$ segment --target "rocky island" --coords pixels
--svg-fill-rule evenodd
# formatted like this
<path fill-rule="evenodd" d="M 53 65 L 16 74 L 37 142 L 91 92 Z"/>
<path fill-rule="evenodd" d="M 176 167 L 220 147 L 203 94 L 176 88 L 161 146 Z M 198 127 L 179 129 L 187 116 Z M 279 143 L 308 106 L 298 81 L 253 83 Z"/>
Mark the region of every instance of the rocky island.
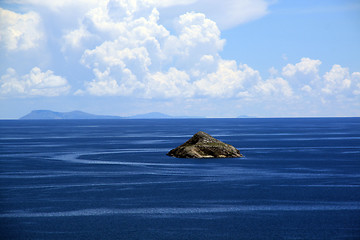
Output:
<path fill-rule="evenodd" d="M 172 150 L 167 153 L 168 157 L 169 156 L 180 158 L 234 158 L 243 157 L 239 150 L 232 146 L 214 138 L 205 132 L 199 131 L 191 138 L 183 144 Z"/>

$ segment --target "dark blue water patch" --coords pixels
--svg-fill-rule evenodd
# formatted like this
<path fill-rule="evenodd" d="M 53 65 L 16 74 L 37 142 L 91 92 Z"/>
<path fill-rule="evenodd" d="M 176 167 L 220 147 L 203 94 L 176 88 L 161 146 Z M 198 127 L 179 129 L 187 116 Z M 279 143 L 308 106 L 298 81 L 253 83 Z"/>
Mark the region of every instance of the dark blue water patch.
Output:
<path fill-rule="evenodd" d="M 0 121 L 0 239 L 358 239 L 360 226 L 360 174 L 359 170 L 360 134 L 360 118 L 325 118 L 321 119 L 192 119 L 170 120 L 78 120 L 56 121 Z M 169 150 L 183 143 L 199 130 L 207 132 L 221 140 L 234 145 L 244 154 L 246 158 L 222 159 L 179 159 L 165 156 Z"/>
<path fill-rule="evenodd" d="M 41 218 L 41 225 L 33 219 L 23 219 L 22 226 L 27 230 L 16 233 L 12 232 L 8 232 L 3 236 L 11 238 L 32 239 L 64 239 L 76 237 L 76 239 L 144 239 L 144 237 L 153 239 L 261 239 L 357 239 L 359 233 L 358 225 L 358 212 L 349 211 L 344 214 L 339 212 L 327 211 L 322 211 L 315 214 L 312 212 L 297 212 L 289 211 L 280 213 L 276 212 L 263 212 L 235 214 L 212 214 L 204 215 L 202 219 L 183 216 L 168 218 L 155 218 L 131 217 L 125 218 L 117 216 L 103 216 L 55 218 Z M 337 222 L 349 222 L 348 228 L 339 228 Z M 5 225 L 20 226 L 11 219 Z M 343 236 L 340 238 L 335 236 Z"/>

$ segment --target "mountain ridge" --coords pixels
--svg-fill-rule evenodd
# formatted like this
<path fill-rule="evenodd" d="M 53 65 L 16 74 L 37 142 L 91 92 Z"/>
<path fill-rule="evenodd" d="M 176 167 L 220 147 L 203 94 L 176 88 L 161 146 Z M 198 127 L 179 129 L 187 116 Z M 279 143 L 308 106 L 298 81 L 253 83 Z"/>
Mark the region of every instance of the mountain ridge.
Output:
<path fill-rule="evenodd" d="M 75 110 L 77 111 L 63 112 L 57 112 L 49 110 L 33 110 L 28 114 L 20 118 L 22 120 L 28 120 L 55 119 L 106 119 L 121 119 L 121 117 L 116 116 L 104 115 L 100 115 L 92 114 L 81 111 Z"/>
<path fill-rule="evenodd" d="M 158 112 L 152 112 L 125 117 L 108 115 L 100 115 L 92 114 L 77 110 L 68 112 L 57 112 L 49 110 L 34 110 L 18 119 L 23 120 L 45 120 L 68 119 L 159 119 L 182 118 L 201 118 L 199 117 L 176 116 L 173 116 Z"/>

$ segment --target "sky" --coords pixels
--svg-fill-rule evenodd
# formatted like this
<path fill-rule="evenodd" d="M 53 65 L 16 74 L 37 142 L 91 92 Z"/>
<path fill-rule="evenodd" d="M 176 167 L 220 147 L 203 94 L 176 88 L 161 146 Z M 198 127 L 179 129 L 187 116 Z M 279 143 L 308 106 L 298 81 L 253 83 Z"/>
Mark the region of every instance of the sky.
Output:
<path fill-rule="evenodd" d="M 0 119 L 18 118 L 33 110 L 44 109 L 63 112 L 77 110 L 98 114 L 126 116 L 150 112 L 160 112 L 174 116 L 233 117 L 246 115 L 256 117 L 360 117 L 360 0 L 196 0 L 54 0 L 50 1 L 34 0 L 0 0 Z"/>

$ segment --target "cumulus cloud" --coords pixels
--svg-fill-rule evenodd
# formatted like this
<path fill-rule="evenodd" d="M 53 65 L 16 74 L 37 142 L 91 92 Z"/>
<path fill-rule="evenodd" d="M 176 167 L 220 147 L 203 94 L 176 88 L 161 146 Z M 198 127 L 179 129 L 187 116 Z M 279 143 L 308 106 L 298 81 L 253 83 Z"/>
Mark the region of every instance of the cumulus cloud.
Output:
<path fill-rule="evenodd" d="M 100 45 L 93 49 L 87 49 L 82 56 L 81 62 L 88 67 L 98 66 L 102 67 L 107 66 L 125 66 L 130 62 L 136 62 L 136 66 L 140 64 L 143 69 L 147 69 L 151 63 L 151 59 L 156 62 L 156 59 L 163 58 L 160 46 L 169 34 L 169 32 L 162 26 L 157 24 L 158 14 L 159 14 L 155 8 L 145 19 L 144 17 L 133 19 L 132 17 L 121 19 L 116 21 L 109 16 L 107 10 L 108 6 L 107 5 L 103 8 L 99 8 L 90 12 L 86 17 L 86 22 L 93 27 L 93 33 L 96 34 L 100 32 L 98 37 L 103 39 Z"/>
<path fill-rule="evenodd" d="M 311 74 L 315 75 L 318 74 L 320 63 L 321 65 L 321 61 L 319 60 L 315 60 L 308 58 L 302 58 L 300 62 L 295 64 L 290 64 L 286 65 L 283 69 L 283 75 L 287 77 L 292 77 L 296 75 L 298 73 L 306 74 L 307 75 Z"/>
<path fill-rule="evenodd" d="M 262 95 L 268 96 L 283 97 L 292 97 L 293 95 L 293 91 L 288 82 L 284 79 L 280 77 L 276 77 L 278 78 L 272 78 L 268 79 L 265 81 L 260 82 L 255 86 L 255 90 L 261 94 Z"/>
<path fill-rule="evenodd" d="M 6 50 L 12 51 L 17 50 L 26 50 L 38 47 L 40 42 L 44 37 L 44 35 L 41 29 L 41 21 L 40 16 L 36 13 L 32 11 L 24 14 L 19 14 L 12 11 L 7 10 L 0 8 L 0 42 Z"/>
<path fill-rule="evenodd" d="M 250 89 L 251 85 L 256 84 L 261 78 L 259 72 L 254 70 L 245 64 L 240 64 L 238 67 L 235 61 L 224 60 L 220 60 L 216 71 L 208 74 L 203 78 L 194 82 L 197 91 L 200 95 L 204 95 L 212 97 L 224 97 L 229 98 L 239 96 L 245 96 L 249 94 L 247 91 Z"/>
<path fill-rule="evenodd" d="M 229 98 L 249 95 L 248 87 L 261 80 L 259 72 L 244 64 L 237 65 L 236 61 L 224 60 L 219 55 L 226 41 L 220 37 L 221 33 L 215 22 L 209 19 L 202 13 L 190 12 L 179 16 L 175 24 L 175 32 L 171 34 L 163 25 L 159 24 L 159 11 L 155 8 L 145 10 L 137 5 L 128 5 L 110 1 L 108 5 L 103 5 L 89 11 L 85 18 L 88 26 L 92 26 L 94 34 L 101 31 L 101 37 L 106 36 L 106 40 L 93 49 L 86 49 L 80 62 L 93 70 L 96 77 L 90 82 L 86 84 L 84 93 L 89 93 L 95 95 L 134 95 L 147 98 L 196 97 L 207 96 L 221 98 Z M 137 11 L 142 11 L 141 17 L 137 17 Z M 111 12 L 116 10 L 118 14 Z M 111 11 L 108 10 L 111 4 Z"/>
<path fill-rule="evenodd" d="M 92 95 L 101 96 L 126 96 L 130 95 L 137 89 L 142 89 L 143 87 L 141 83 L 136 80 L 136 76 L 127 68 L 110 70 L 109 68 L 103 72 L 96 68 L 92 71 L 94 71 L 96 78 L 91 81 L 86 83 L 86 91 L 80 90 L 76 92 L 79 93 L 84 94 L 87 92 Z M 117 72 L 122 78 L 116 78 L 112 76 L 117 74 L 112 73 Z"/>
<path fill-rule="evenodd" d="M 178 30 L 178 36 L 170 36 L 167 43 L 167 47 L 172 50 L 167 49 L 167 53 L 179 55 L 183 58 L 185 57 L 189 58 L 190 56 L 194 57 L 195 53 L 195 59 L 198 60 L 205 54 L 210 55 L 214 55 L 223 49 L 224 44 L 225 40 L 220 38 L 220 31 L 217 26 L 215 22 L 209 19 L 202 13 L 198 13 L 190 12 L 180 16 L 176 26 Z"/>
<path fill-rule="evenodd" d="M 79 48 L 82 46 L 82 42 L 83 40 L 88 38 L 92 36 L 91 35 L 82 24 L 81 27 L 78 29 L 73 30 L 68 32 L 68 33 L 63 36 L 64 42 L 63 50 L 68 46 L 70 46 L 72 48 Z"/>
<path fill-rule="evenodd" d="M 332 69 L 323 76 L 324 80 L 324 86 L 322 89 L 322 91 L 328 94 L 333 94 L 342 92 L 346 90 L 350 89 L 352 82 L 350 77 L 349 70 L 348 68 L 344 68 L 339 65 L 335 64 L 336 65 L 333 65 Z"/>
<path fill-rule="evenodd" d="M 94 48 L 85 50 L 81 59 L 82 64 L 93 70 L 95 78 L 85 86 L 85 92 L 96 95 L 126 95 L 135 94 L 141 97 L 162 97 L 179 96 L 188 97 L 194 95 L 196 86 L 195 81 L 214 71 L 213 67 L 217 67 L 218 63 L 221 59 L 217 53 L 222 50 L 225 42 L 220 36 L 220 31 L 215 23 L 202 14 L 193 12 L 184 14 L 179 17 L 176 24 L 176 31 L 173 35 L 162 25 L 158 23 L 159 13 L 157 9 L 137 5 L 125 4 L 124 2 L 111 1 L 89 11 L 84 18 L 87 28 L 83 29 L 84 24 L 72 32 L 92 30 L 91 34 L 97 35 L 104 40 Z M 141 16 L 137 17 L 137 11 L 141 11 Z"/>
<path fill-rule="evenodd" d="M 69 58 L 76 56 L 72 61 L 77 61 L 88 70 L 94 77 L 85 79 L 82 87 L 74 93 L 78 95 L 111 96 L 128 96 L 146 99 L 154 98 L 163 99 L 181 98 L 185 100 L 220 99 L 273 100 L 300 100 L 314 101 L 335 98 L 334 96 L 360 96 L 360 72 L 351 73 L 349 69 L 336 65 L 320 74 L 321 60 L 303 57 L 296 63 L 290 63 L 280 69 L 270 68 L 268 78 L 262 78 L 259 72 L 248 65 L 222 58 L 221 54 L 226 42 L 221 37 L 221 29 L 228 28 L 263 16 L 267 13 L 270 2 L 263 0 L 222 1 L 208 0 L 187 0 L 183 1 L 165 0 L 81 0 L 77 1 L 61 0 L 46 1 L 34 0 L 17 0 L 18 3 L 40 6 L 39 13 L 32 12 L 19 14 L 6 10 L 1 10 L 1 43 L 9 50 L 35 48 L 43 38 L 41 30 L 41 20 L 39 16 L 44 9 L 54 11 L 56 17 L 64 12 L 71 17 L 64 28 L 59 30 L 62 34 L 62 50 L 76 50 L 76 54 L 65 52 Z M 6 74 L 1 77 L 1 96 L 56 96 L 68 93 L 70 88 L 67 80 L 49 71 L 43 72 L 38 68 L 32 69 L 30 73 L 19 77 L 14 69 L 9 68 Z M 68 10 L 79 9 L 75 14 Z"/>
<path fill-rule="evenodd" d="M 200 97 L 223 98 L 255 98 L 259 97 L 288 98 L 300 97 L 305 94 L 312 95 L 321 91 L 328 94 L 336 89 L 342 91 L 350 87 L 349 80 L 350 73 L 335 67 L 324 76 L 320 76 L 319 69 L 322 61 L 305 57 L 295 64 L 290 63 L 283 67 L 281 73 L 274 68 L 270 70 L 271 75 L 269 79 L 262 79 L 260 73 L 245 64 L 239 64 L 235 61 L 222 59 L 220 53 L 224 46 L 225 40 L 221 38 L 221 33 L 216 23 L 208 18 L 202 13 L 190 12 L 180 15 L 175 22 L 175 31 L 170 31 L 159 23 L 160 13 L 149 1 L 122 1 L 110 0 L 101 4 L 87 12 L 79 28 L 72 31 L 75 46 L 84 35 L 89 34 L 96 36 L 101 40 L 97 46 L 85 50 L 80 61 L 94 72 L 94 79 L 86 83 L 84 88 L 79 93 L 101 96 L 107 95 L 134 96 L 144 98 L 167 98 L 178 97 L 189 98 Z"/>
<path fill-rule="evenodd" d="M 299 97 L 303 93 L 307 93 L 318 97 L 323 100 L 323 97 L 333 97 L 357 95 L 359 93 L 358 88 L 359 90 L 360 73 L 358 72 L 350 73 L 349 69 L 341 66 L 337 64 L 333 65 L 331 69 L 322 76 L 319 73 L 319 68 L 321 64 L 321 61 L 308 58 L 302 58 L 297 64 L 287 64 L 282 70 L 283 79 L 287 81 L 290 86 Z"/>
<path fill-rule="evenodd" d="M 354 72 L 351 77 L 352 77 L 354 87 L 353 88 L 353 94 L 358 95 L 360 95 L 360 72 Z"/>
<path fill-rule="evenodd" d="M 1 76 L 0 81 L 0 97 L 17 97 L 40 96 L 53 97 L 69 93 L 70 86 L 65 78 L 56 75 L 51 71 L 42 72 L 39 67 L 35 67 L 27 74 L 19 77 L 15 70 L 11 68 L 8 68 L 5 74 Z"/>
<path fill-rule="evenodd" d="M 306 92 L 312 91 L 310 85 L 316 85 L 319 80 L 320 80 L 319 71 L 319 66 L 321 65 L 321 61 L 319 60 L 315 60 L 308 58 L 302 58 L 300 62 L 295 64 L 288 64 L 282 69 L 282 73 L 283 77 L 287 79 L 291 84 L 291 85 L 295 87 L 303 90 Z"/>
<path fill-rule="evenodd" d="M 225 3 L 217 1 L 189 0 L 182 1 L 166 0 L 108 0 L 104 1 L 92 0 L 88 1 L 82 0 L 78 1 L 58 0 L 49 1 L 29 0 L 15 0 L 19 3 L 44 7 L 56 12 L 63 12 L 67 8 L 78 8 L 80 17 L 76 18 L 77 28 L 63 30 L 63 51 L 67 49 L 77 49 L 83 51 L 80 62 L 91 70 L 94 76 L 92 80 L 85 82 L 83 89 L 79 89 L 75 94 L 87 94 L 99 96 L 134 96 L 143 98 L 200 97 L 232 98 L 251 95 L 252 84 L 259 82 L 261 78 L 259 73 L 245 64 L 239 64 L 234 61 L 222 59 L 219 54 L 225 45 L 225 40 L 221 38 L 221 33 L 217 24 L 206 15 L 210 15 L 220 22 L 222 26 L 236 25 L 262 16 L 266 14 L 268 3 L 262 0 L 225 1 Z M 169 30 L 159 23 L 160 12 L 172 12 L 172 7 L 179 8 L 183 13 L 176 15 L 164 15 L 174 20 L 173 29 Z M 210 9 L 220 9 L 228 17 L 222 17 Z M 188 12 L 189 8 L 207 13 L 193 12 Z M 91 44 L 87 45 L 89 38 L 93 40 Z"/>
<path fill-rule="evenodd" d="M 194 89 L 191 85 L 189 75 L 184 71 L 179 71 L 178 69 L 171 67 L 167 73 L 157 72 L 153 74 L 149 74 L 147 77 L 147 81 L 145 89 L 145 97 L 150 98 L 158 97 L 163 98 L 174 98 L 179 97 L 183 98 L 192 97 L 194 93 Z"/>

